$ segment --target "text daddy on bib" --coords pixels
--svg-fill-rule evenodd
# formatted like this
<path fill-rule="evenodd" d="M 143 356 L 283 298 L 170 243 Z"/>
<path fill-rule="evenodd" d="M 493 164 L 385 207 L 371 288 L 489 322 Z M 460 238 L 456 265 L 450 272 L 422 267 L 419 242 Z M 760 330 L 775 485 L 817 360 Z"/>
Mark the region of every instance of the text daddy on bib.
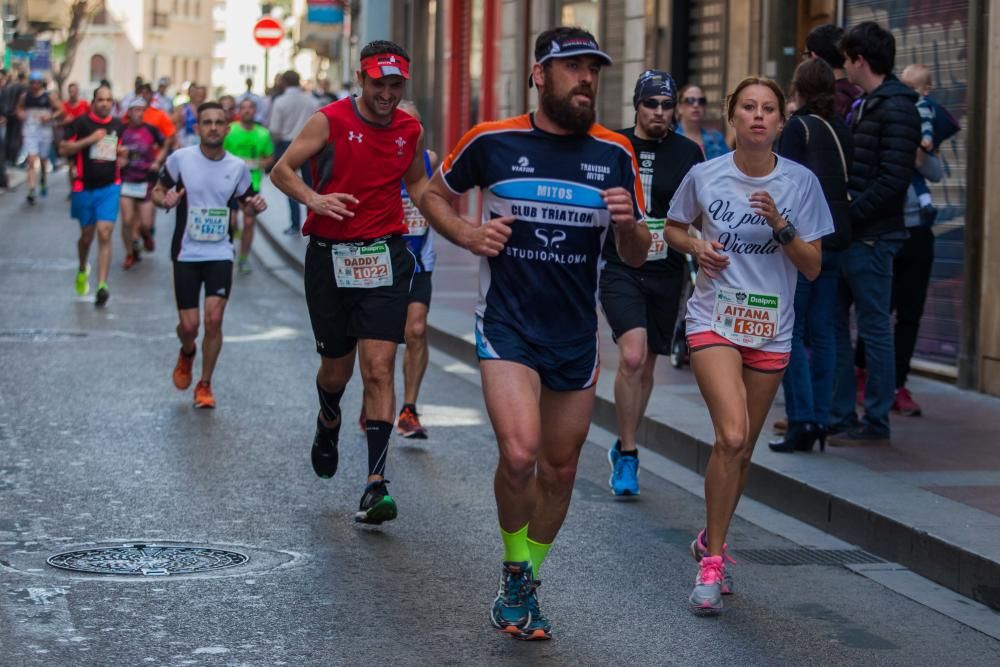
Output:
<path fill-rule="evenodd" d="M 334 245 L 332 249 L 334 276 L 339 288 L 373 288 L 393 285 L 393 272 L 388 245 L 384 243 L 377 243 L 369 246 Z"/>

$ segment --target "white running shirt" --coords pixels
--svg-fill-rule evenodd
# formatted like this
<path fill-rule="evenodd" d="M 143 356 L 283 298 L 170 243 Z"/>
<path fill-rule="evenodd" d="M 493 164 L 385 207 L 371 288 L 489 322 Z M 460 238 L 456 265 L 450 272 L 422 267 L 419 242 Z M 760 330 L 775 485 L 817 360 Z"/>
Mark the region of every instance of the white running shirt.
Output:
<path fill-rule="evenodd" d="M 227 229 L 220 240 L 197 240 L 192 237 L 191 212 L 195 209 L 225 210 L 226 227 L 228 228 L 229 205 L 232 198 L 240 199 L 253 194 L 250 172 L 243 160 L 227 152 L 220 160 L 211 160 L 203 154 L 200 146 L 190 146 L 176 151 L 169 156 L 160 174 L 160 182 L 165 188 L 184 187 L 185 193 L 176 208 L 175 230 L 172 247 L 172 256 L 175 261 L 191 262 L 225 260 L 230 261 L 234 260 L 234 247 Z M 222 212 L 216 214 L 221 220 Z"/>
<path fill-rule="evenodd" d="M 777 295 L 778 299 L 778 330 L 776 335 L 758 349 L 781 353 L 790 351 L 794 316 L 794 299 L 798 271 L 772 236 L 772 228 L 750 208 L 749 195 L 756 191 L 768 191 L 782 216 L 795 226 L 802 241 L 810 242 L 832 233 L 834 228 L 831 214 L 817 177 L 804 166 L 779 156 L 775 167 L 768 176 L 751 178 L 739 170 L 734 161 L 734 153 L 729 153 L 691 168 L 674 195 L 667 216 L 669 220 L 685 224 L 695 223 L 701 216 L 703 239 L 721 242 L 724 247 L 720 252 L 729 258 L 729 265 L 719 273 L 719 279 L 711 279 L 702 271 L 698 270 L 694 291 L 687 304 L 686 330 L 688 335 L 712 330 L 716 297 L 720 287 L 734 288 L 745 293 Z"/>

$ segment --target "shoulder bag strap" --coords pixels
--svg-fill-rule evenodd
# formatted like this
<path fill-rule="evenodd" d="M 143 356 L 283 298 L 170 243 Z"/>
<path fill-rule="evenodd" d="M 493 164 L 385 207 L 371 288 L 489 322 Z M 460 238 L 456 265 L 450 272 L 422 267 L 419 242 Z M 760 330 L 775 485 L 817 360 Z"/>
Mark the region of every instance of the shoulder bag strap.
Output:
<path fill-rule="evenodd" d="M 806 145 L 808 146 L 810 139 L 810 131 L 808 125 L 802 116 L 796 116 L 800 121 L 805 131 Z"/>
<path fill-rule="evenodd" d="M 845 182 L 848 182 L 849 179 L 845 156 L 840 142 L 835 131 L 829 123 L 825 119 L 818 115 L 814 114 L 810 114 L 810 116 L 820 120 L 828 129 L 833 137 L 838 150 L 844 174 Z"/>

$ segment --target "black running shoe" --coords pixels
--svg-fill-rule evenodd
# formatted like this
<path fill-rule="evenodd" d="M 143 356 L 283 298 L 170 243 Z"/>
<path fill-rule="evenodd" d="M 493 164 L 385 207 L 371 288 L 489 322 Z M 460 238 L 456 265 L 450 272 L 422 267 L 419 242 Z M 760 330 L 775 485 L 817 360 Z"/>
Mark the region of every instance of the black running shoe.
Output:
<path fill-rule="evenodd" d="M 360 502 L 359 510 L 355 515 L 355 522 L 378 525 L 397 517 L 397 508 L 394 500 L 387 490 L 388 480 L 381 480 L 367 484 Z"/>
<path fill-rule="evenodd" d="M 317 416 L 317 426 L 311 452 L 311 458 L 313 469 L 318 476 L 325 479 L 332 478 L 337 471 L 339 462 L 338 444 L 339 434 L 339 424 L 333 428 L 329 428 L 324 425 L 321 419 Z"/>
<path fill-rule="evenodd" d="M 96 294 L 95 305 L 98 307 L 103 307 L 107 302 L 109 298 L 110 294 L 109 290 L 106 284 L 102 283 L 99 287 Z"/>

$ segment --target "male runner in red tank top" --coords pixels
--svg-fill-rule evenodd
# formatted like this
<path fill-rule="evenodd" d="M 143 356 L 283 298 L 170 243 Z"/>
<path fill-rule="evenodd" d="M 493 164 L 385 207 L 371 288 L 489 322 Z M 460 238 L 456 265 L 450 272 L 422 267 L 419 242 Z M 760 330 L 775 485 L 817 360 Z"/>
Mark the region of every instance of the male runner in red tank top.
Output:
<path fill-rule="evenodd" d="M 357 78 L 362 90 L 360 97 L 348 97 L 318 109 L 272 170 L 272 181 L 285 194 L 306 204 L 309 212 L 301 233 L 310 237 L 305 264 L 306 299 L 321 364 L 317 377 L 320 408 L 312 451 L 313 468 L 321 478 L 333 477 L 338 465 L 337 446 L 341 421 L 340 401 L 354 368 L 355 347 L 359 356 L 364 395 L 369 466 L 367 482 L 355 521 L 377 524 L 396 518 L 396 505 L 386 488 L 385 461 L 395 413 L 394 372 L 396 348 L 404 339 L 409 290 L 416 261 L 402 236 L 407 233 L 398 186 L 403 179 L 414 203 L 420 201 L 428 181 L 423 162 L 424 142 L 422 125 L 410 115 L 396 109 L 402 98 L 409 73 L 409 57 L 402 48 L 390 41 L 375 41 L 363 48 Z M 307 186 L 297 172 L 308 161 L 316 189 Z"/>

